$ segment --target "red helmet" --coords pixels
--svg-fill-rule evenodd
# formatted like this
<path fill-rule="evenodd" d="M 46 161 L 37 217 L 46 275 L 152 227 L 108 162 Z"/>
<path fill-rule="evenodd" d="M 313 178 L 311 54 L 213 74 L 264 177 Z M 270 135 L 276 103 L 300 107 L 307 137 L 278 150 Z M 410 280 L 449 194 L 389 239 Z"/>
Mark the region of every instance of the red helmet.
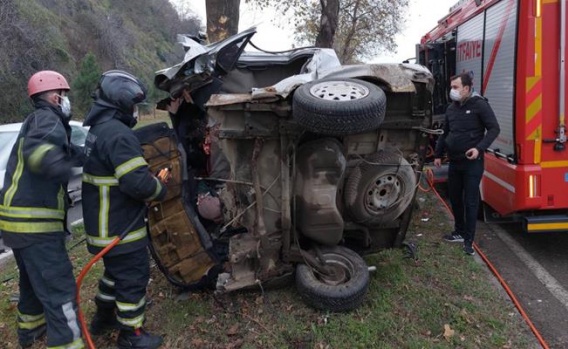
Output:
<path fill-rule="evenodd" d="M 69 85 L 64 77 L 60 73 L 53 71 L 47 70 L 43 70 L 45 71 L 40 71 L 31 76 L 28 82 L 28 96 L 32 96 L 36 94 L 48 91 L 55 90 L 70 90 Z"/>

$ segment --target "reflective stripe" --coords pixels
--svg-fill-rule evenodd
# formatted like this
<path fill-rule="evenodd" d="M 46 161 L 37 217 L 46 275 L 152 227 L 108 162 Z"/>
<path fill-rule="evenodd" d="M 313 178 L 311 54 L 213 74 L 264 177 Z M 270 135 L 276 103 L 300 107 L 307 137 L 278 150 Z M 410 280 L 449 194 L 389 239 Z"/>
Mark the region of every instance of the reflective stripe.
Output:
<path fill-rule="evenodd" d="M 69 344 L 59 346 L 55 346 L 47 347 L 47 349 L 81 349 L 85 347 L 82 338 L 78 338 L 71 343 Z"/>
<path fill-rule="evenodd" d="M 83 173 L 82 178 L 84 182 L 98 186 L 106 185 L 107 186 L 115 186 L 119 184 L 119 183 L 118 179 L 113 176 L 96 176 L 85 173 Z"/>
<path fill-rule="evenodd" d="M 46 322 L 45 318 L 43 318 L 41 319 L 36 321 L 30 322 L 18 322 L 18 328 L 22 329 L 31 330 L 35 329 L 45 324 Z"/>
<path fill-rule="evenodd" d="M 143 157 L 135 157 L 116 167 L 115 172 L 115 176 L 116 178 L 120 178 L 124 175 L 142 166 L 147 166 L 147 163 Z"/>
<path fill-rule="evenodd" d="M 39 327 L 46 323 L 45 316 L 43 313 L 38 315 L 29 315 L 23 314 L 18 311 L 18 328 L 23 329 L 31 330 Z"/>
<path fill-rule="evenodd" d="M 124 318 L 117 316 L 117 319 L 121 324 L 135 328 L 139 328 L 142 327 L 144 319 L 144 314 L 141 315 L 131 319 Z"/>
<path fill-rule="evenodd" d="M 115 237 L 99 237 L 87 236 L 87 242 L 91 245 L 98 247 L 105 247 L 113 241 Z M 129 233 L 119 244 L 123 244 L 139 240 L 143 238 L 147 235 L 146 227 Z"/>
<path fill-rule="evenodd" d="M 115 296 L 105 294 L 99 291 L 96 295 L 95 297 L 100 299 L 101 300 L 109 302 L 114 302 L 116 298 L 115 297 Z"/>
<path fill-rule="evenodd" d="M 155 176 L 154 179 L 156 182 L 156 189 L 154 193 L 148 198 L 144 201 L 151 201 L 155 199 L 160 193 L 162 189 L 162 184 Z"/>
<path fill-rule="evenodd" d="M 4 230 L 8 232 L 17 233 L 39 233 L 58 232 L 64 230 L 63 226 L 63 222 L 15 222 L 0 220 L 0 230 Z"/>
<path fill-rule="evenodd" d="M 30 315 L 24 314 L 19 311 L 18 312 L 18 316 L 22 322 L 33 322 L 43 318 L 45 318 L 45 314 L 43 313 L 36 315 Z"/>
<path fill-rule="evenodd" d="M 72 302 L 68 302 L 62 305 L 63 313 L 67 321 L 67 326 L 71 331 L 73 335 L 73 339 L 76 340 L 81 338 L 81 333 L 78 322 L 77 315 Z"/>
<path fill-rule="evenodd" d="M 58 208 L 59 210 L 63 210 L 65 209 L 64 202 L 64 191 L 62 186 L 60 186 L 60 187 L 57 198 L 58 202 Z"/>
<path fill-rule="evenodd" d="M 0 216 L 16 218 L 27 218 L 50 219 L 64 219 L 65 214 L 64 210 L 43 208 L 35 207 L 8 207 L 0 204 Z"/>
<path fill-rule="evenodd" d="M 110 187 L 106 186 L 100 186 L 99 189 L 99 235 L 102 239 L 108 237 L 108 225 L 110 201 L 109 195 Z"/>
<path fill-rule="evenodd" d="M 115 284 L 115 282 L 107 278 L 108 277 L 103 276 L 101 279 L 101 280 L 103 283 L 111 288 L 114 288 Z"/>
<path fill-rule="evenodd" d="M 138 310 L 146 304 L 144 296 L 137 304 L 129 303 L 116 302 L 116 303 L 118 310 L 123 312 L 132 311 Z"/>
<path fill-rule="evenodd" d="M 20 180 L 23 170 L 24 165 L 23 160 L 23 154 L 22 150 L 24 138 L 21 138 L 18 145 L 18 152 L 17 150 L 18 157 L 18 161 L 15 172 L 12 178 L 11 186 L 6 192 L 4 199 L 4 205 L 10 206 L 14 195 L 17 190 L 18 186 L 18 181 Z"/>
<path fill-rule="evenodd" d="M 55 146 L 51 144 L 42 144 L 36 148 L 28 158 L 29 169 L 35 172 L 39 172 L 41 169 L 41 162 L 45 156 L 47 152 L 54 148 Z"/>

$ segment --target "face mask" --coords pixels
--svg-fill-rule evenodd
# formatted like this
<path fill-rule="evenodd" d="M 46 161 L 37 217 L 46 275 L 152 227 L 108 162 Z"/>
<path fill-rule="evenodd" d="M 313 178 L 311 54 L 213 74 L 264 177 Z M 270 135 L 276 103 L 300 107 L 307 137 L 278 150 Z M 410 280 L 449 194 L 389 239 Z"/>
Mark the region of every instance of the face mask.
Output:
<path fill-rule="evenodd" d="M 133 114 L 133 118 L 136 120 L 138 120 L 139 116 L 139 111 L 138 106 L 134 106 Z"/>
<path fill-rule="evenodd" d="M 458 102 L 461 101 L 462 98 L 460 93 L 459 91 L 455 89 L 451 89 L 449 96 L 451 100 Z"/>
<path fill-rule="evenodd" d="M 61 100 L 60 105 L 61 110 L 64 115 L 68 117 L 71 115 L 71 104 L 69 98 L 66 96 L 59 96 Z"/>

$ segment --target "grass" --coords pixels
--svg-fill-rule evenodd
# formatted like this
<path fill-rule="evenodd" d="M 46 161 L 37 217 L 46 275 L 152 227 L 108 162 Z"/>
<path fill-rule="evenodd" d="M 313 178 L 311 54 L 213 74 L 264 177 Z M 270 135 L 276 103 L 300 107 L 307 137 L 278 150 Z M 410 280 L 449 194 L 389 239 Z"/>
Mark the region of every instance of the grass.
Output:
<path fill-rule="evenodd" d="M 402 250 L 388 250 L 366 257 L 368 264 L 377 266 L 377 271 L 372 276 L 369 293 L 362 307 L 352 312 L 340 314 L 321 312 L 305 307 L 293 286 L 275 290 L 218 295 L 209 292 L 184 294 L 169 284 L 156 268 L 152 268 L 152 279 L 147 292 L 153 301 L 148 311 L 148 330 L 165 335 L 165 348 L 418 348 L 536 348 L 536 343 L 518 313 L 491 280 L 491 276 L 484 266 L 464 254 L 458 246 L 440 242 L 440 231 L 449 230 L 449 222 L 441 209 L 418 209 L 407 238 L 419 247 L 418 261 L 406 258 Z M 17 277 L 0 284 L 0 334 L 5 340 L 5 348 L 15 348 L 15 303 L 10 300 L 17 291 Z M 101 266 L 99 262 L 87 277 L 82 288 L 82 307 L 89 318 L 95 308 L 92 299 L 96 291 L 97 278 L 101 273 Z M 90 257 L 83 243 L 69 252 L 77 274 Z M 95 339 L 98 348 L 112 347 L 115 335 Z M 2 280 L 14 275 L 16 267 L 12 264 L 4 266 L 1 274 Z M 421 194 L 422 207 L 435 208 L 433 196 Z M 73 245 L 84 236 L 79 225 L 74 233 Z M 428 223 L 421 220 L 425 217 L 429 218 Z"/>
<path fill-rule="evenodd" d="M 168 111 L 157 110 L 159 109 L 155 109 L 151 112 L 153 113 L 145 114 L 141 114 L 139 119 L 135 127 L 133 128 L 136 129 L 145 126 L 149 124 L 160 122 L 167 122 L 171 127 L 171 121 L 167 112 Z"/>
<path fill-rule="evenodd" d="M 183 293 L 169 284 L 154 265 L 147 293 L 152 302 L 147 312 L 147 330 L 166 336 L 163 348 L 213 348 L 217 349 L 256 348 L 375 348 L 379 349 L 464 348 L 539 348 L 538 344 L 514 307 L 492 280 L 492 276 L 485 266 L 462 252 L 460 244 L 448 244 L 441 241 L 441 234 L 451 229 L 451 222 L 432 194 L 420 192 L 418 198 L 419 205 L 406 238 L 418 246 L 418 259 L 407 258 L 403 250 L 387 250 L 364 258 L 368 263 L 377 267 L 377 271 L 372 274 L 369 292 L 363 305 L 350 313 L 332 313 L 317 311 L 305 306 L 292 284 L 280 289 L 217 295 L 210 291 L 198 293 Z M 16 308 L 14 296 L 18 291 L 16 269 L 12 262 L 4 266 L 0 273 L 0 327 L 4 348 L 16 348 L 17 341 L 15 324 Z M 82 307 L 88 320 L 94 310 L 93 298 L 102 269 L 100 261 L 94 267 L 84 282 L 82 289 Z M 77 275 L 91 257 L 86 251 L 82 227 L 77 226 L 70 246 L 78 245 L 69 252 Z M 95 338 L 97 348 L 113 348 L 115 334 Z M 44 347 L 42 342 L 33 348 Z"/>

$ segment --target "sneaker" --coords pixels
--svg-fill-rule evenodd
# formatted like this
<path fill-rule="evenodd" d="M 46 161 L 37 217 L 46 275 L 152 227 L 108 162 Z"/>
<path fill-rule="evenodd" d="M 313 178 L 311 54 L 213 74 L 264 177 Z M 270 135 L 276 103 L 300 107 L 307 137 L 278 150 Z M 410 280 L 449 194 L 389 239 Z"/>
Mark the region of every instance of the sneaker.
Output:
<path fill-rule="evenodd" d="M 46 333 L 46 323 L 34 329 L 28 330 L 18 329 L 19 344 L 23 348 L 27 348 L 31 347 L 34 343 L 42 338 Z"/>
<path fill-rule="evenodd" d="M 160 347 L 163 342 L 163 338 L 157 335 L 153 335 L 147 332 L 141 328 L 134 330 L 121 330 L 117 339 L 117 344 L 119 349 L 156 349 Z"/>
<path fill-rule="evenodd" d="M 475 255 L 475 250 L 474 250 L 472 245 L 466 244 L 465 244 L 463 248 L 463 250 L 466 254 L 471 256 Z"/>
<path fill-rule="evenodd" d="M 450 234 L 446 235 L 443 237 L 445 241 L 452 242 L 464 242 L 464 240 L 463 236 L 458 233 L 454 232 L 453 232 Z"/>

